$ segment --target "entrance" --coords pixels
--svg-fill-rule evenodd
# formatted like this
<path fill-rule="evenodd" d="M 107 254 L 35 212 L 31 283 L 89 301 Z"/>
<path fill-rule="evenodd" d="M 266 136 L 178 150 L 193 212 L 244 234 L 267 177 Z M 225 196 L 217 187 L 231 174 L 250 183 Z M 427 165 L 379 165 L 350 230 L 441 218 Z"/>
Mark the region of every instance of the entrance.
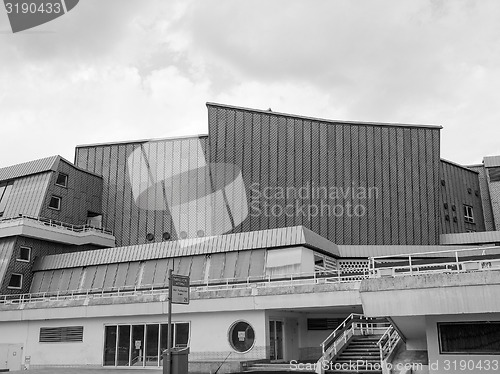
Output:
<path fill-rule="evenodd" d="M 284 359 L 283 353 L 284 331 L 283 326 L 284 324 L 282 320 L 269 320 L 270 344 L 270 361 L 280 361 Z"/>

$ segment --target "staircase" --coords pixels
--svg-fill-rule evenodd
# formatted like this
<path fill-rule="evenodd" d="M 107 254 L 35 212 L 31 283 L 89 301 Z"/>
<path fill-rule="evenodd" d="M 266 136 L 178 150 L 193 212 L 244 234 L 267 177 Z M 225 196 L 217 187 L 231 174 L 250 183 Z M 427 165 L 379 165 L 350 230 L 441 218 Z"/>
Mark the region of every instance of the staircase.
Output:
<path fill-rule="evenodd" d="M 386 359 L 399 341 L 399 336 L 386 318 L 369 318 L 359 314 L 351 314 L 336 330 L 329 335 L 321 345 L 323 354 L 317 362 L 315 370 L 317 374 L 382 374 L 382 361 Z"/>
<path fill-rule="evenodd" d="M 381 336 L 382 335 L 362 335 L 358 336 L 354 335 L 337 357 L 336 359 L 332 360 L 329 366 L 332 370 L 326 370 L 325 374 L 346 374 L 351 373 L 368 374 L 381 374 L 380 348 L 377 344 Z"/>

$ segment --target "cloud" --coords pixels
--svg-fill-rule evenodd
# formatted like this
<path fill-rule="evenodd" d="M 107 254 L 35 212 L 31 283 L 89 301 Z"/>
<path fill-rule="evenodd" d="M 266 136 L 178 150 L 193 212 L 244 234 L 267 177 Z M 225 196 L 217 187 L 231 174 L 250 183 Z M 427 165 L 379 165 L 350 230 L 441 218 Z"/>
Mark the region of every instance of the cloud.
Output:
<path fill-rule="evenodd" d="M 499 4 L 495 1 L 346 1 L 319 1 L 311 2 L 291 0 L 214 1 L 108 0 L 85 0 L 67 15 L 36 29 L 39 33 L 0 34 L 1 61 L 0 80 L 0 118 L 5 146 L 0 151 L 0 158 L 5 165 L 58 153 L 72 160 L 75 144 L 205 133 L 207 129 L 205 102 L 211 101 L 325 118 L 370 121 L 443 124 L 442 156 L 461 163 L 478 162 L 484 153 L 498 153 L 495 141 L 500 117 L 495 98 L 500 79 L 498 64 L 500 52 Z M 0 30 L 7 28 L 6 17 L 0 16 Z"/>

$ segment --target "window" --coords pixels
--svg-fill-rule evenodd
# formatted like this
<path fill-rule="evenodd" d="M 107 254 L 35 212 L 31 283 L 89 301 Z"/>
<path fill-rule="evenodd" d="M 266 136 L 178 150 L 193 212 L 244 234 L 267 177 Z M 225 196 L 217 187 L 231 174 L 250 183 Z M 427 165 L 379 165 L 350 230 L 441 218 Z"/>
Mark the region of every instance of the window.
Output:
<path fill-rule="evenodd" d="M 438 323 L 438 327 L 440 350 L 441 353 L 456 354 L 500 354 L 500 322 L 496 321 L 492 322 L 477 322 L 455 323 Z"/>
<path fill-rule="evenodd" d="M 307 319 L 307 329 L 310 330 L 335 330 L 342 322 L 343 321 L 339 319 L 325 318 L 310 318 L 312 319 Z"/>
<path fill-rule="evenodd" d="M 472 206 L 466 205 L 464 205 L 464 216 L 465 222 L 472 223 L 474 223 L 473 210 Z"/>
<path fill-rule="evenodd" d="M 83 326 L 70 326 L 68 327 L 44 327 L 40 328 L 39 338 L 39 342 L 53 343 L 64 342 L 83 342 Z"/>
<path fill-rule="evenodd" d="M 255 335 L 254 330 L 250 324 L 244 321 L 237 321 L 230 327 L 229 332 L 229 342 L 233 349 L 238 352 L 243 353 L 251 350 L 254 344 L 255 339 Z"/>
<path fill-rule="evenodd" d="M 17 259 L 17 261 L 25 262 L 29 262 L 31 258 L 31 249 L 32 248 L 28 247 L 21 246 L 19 251 L 19 255 Z"/>
<path fill-rule="evenodd" d="M 157 367 L 162 365 L 162 352 L 167 348 L 168 332 L 168 324 L 153 323 L 155 324 L 115 325 L 106 325 L 104 332 L 104 343 L 103 366 L 137 366 L 141 367 L 150 366 L 155 366 Z M 172 324 L 172 346 L 181 348 L 188 347 L 189 343 L 189 334 L 190 326 L 188 322 L 176 322 Z"/>
<path fill-rule="evenodd" d="M 60 210 L 61 204 L 61 197 L 60 197 L 53 195 L 50 200 L 49 204 L 49 208 L 56 210 Z"/>
<path fill-rule="evenodd" d="M 55 184 L 62 187 L 67 187 L 68 175 L 61 173 L 59 173 L 56 180 Z"/>
<path fill-rule="evenodd" d="M 21 289 L 22 287 L 23 276 L 22 274 L 12 273 L 11 276 L 8 286 L 9 289 Z"/>

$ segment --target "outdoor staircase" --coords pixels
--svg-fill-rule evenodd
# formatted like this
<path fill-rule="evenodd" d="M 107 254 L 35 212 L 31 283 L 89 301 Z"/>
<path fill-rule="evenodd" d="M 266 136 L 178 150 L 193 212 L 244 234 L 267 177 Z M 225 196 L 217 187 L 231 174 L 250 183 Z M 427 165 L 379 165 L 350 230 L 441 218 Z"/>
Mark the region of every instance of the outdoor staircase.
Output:
<path fill-rule="evenodd" d="M 362 335 L 358 336 L 354 335 L 337 357 L 330 363 L 329 367 L 333 369 L 325 372 L 327 374 L 381 374 L 380 348 L 377 344 L 382 335 Z"/>

